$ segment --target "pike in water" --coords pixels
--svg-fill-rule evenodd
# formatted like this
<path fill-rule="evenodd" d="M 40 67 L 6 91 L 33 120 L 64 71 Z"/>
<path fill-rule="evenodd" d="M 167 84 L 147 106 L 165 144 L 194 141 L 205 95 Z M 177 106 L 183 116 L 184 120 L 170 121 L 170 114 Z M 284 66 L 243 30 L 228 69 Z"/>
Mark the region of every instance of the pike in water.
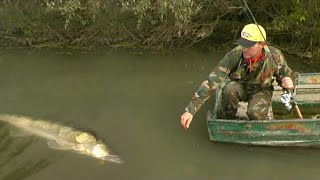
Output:
<path fill-rule="evenodd" d="M 101 160 L 114 162 L 117 163 L 123 163 L 119 156 L 110 154 L 110 152 L 107 146 L 90 133 L 72 128 L 70 127 L 57 124 L 42 120 L 34 120 L 28 117 L 4 114 L 0 114 L 0 120 L 8 123 L 26 132 L 43 138 L 48 140 L 48 145 L 50 148 L 62 150 L 68 150 L 87 155 Z"/>

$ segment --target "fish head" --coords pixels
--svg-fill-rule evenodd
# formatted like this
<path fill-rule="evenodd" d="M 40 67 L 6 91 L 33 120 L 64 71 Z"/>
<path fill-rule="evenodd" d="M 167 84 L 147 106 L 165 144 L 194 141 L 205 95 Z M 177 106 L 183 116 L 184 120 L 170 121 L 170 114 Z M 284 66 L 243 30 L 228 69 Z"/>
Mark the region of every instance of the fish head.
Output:
<path fill-rule="evenodd" d="M 123 163 L 123 160 L 119 157 L 121 156 L 110 154 L 108 149 L 106 145 L 101 143 L 99 143 L 95 145 L 92 151 L 92 155 L 97 158 L 100 159 L 107 161 L 113 162 L 116 163 Z"/>
<path fill-rule="evenodd" d="M 92 150 L 92 155 L 97 158 L 101 158 L 105 157 L 109 155 L 108 150 L 106 146 L 106 145 L 99 143 L 95 145 Z"/>
<path fill-rule="evenodd" d="M 105 161 L 108 161 L 116 163 L 123 163 L 123 162 L 120 157 L 116 155 L 110 154 L 110 150 L 109 149 L 103 142 L 99 141 L 95 143 L 93 143 L 83 144 L 85 148 L 85 154 L 90 155 L 95 158 Z M 79 149 L 80 151 L 80 148 Z"/>

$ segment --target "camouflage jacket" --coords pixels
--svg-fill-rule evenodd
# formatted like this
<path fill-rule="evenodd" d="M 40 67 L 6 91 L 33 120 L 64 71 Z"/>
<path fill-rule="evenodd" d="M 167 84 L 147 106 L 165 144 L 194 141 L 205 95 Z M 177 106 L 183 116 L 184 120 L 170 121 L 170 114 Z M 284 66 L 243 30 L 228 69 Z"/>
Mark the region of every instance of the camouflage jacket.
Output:
<path fill-rule="evenodd" d="M 268 89 L 273 90 L 272 82 L 276 80 L 280 86 L 283 77 L 291 77 L 293 80 L 293 72 L 288 66 L 280 50 L 275 48 L 271 46 L 265 46 L 263 50 L 264 56 L 262 60 L 255 64 L 253 72 L 249 72 L 248 65 L 242 57 L 242 47 L 237 45 L 234 49 L 227 53 L 210 74 L 207 80 L 204 81 L 196 92 L 188 105 L 185 110 L 193 115 L 199 110 L 201 106 L 219 86 L 221 82 L 227 79 L 230 80 L 236 80 L 245 85 L 247 91 L 253 91 L 248 93 L 254 93 L 254 91 L 264 88 Z"/>

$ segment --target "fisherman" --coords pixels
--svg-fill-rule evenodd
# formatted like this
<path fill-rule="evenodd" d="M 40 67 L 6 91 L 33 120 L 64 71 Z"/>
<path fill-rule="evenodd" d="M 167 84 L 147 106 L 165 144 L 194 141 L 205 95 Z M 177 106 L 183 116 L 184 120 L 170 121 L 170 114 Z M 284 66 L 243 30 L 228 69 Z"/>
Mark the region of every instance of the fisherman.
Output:
<path fill-rule="evenodd" d="M 207 80 L 205 80 L 196 92 L 181 117 L 181 126 L 186 129 L 188 128 L 195 114 L 204 103 L 219 86 L 222 81 L 224 81 L 225 85 L 222 90 L 222 108 L 224 113 L 224 119 L 237 119 L 236 115 L 240 100 L 248 102 L 247 113 L 250 120 L 266 120 L 267 118 L 273 92 L 273 82 L 275 79 L 282 88 L 289 90 L 294 89 L 293 80 L 293 72 L 288 66 L 280 50 L 267 44 L 266 39 L 266 33 L 263 27 L 257 24 L 246 24 L 241 32 L 241 37 L 235 42 L 239 45 L 226 54 L 223 58 L 210 74 Z"/>

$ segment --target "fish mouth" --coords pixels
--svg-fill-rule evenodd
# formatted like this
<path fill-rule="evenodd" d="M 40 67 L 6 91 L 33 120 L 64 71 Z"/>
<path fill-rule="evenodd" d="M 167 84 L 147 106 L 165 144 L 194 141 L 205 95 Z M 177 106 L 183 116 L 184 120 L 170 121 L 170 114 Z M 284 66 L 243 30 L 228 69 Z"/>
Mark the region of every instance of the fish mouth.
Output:
<path fill-rule="evenodd" d="M 110 154 L 101 158 L 102 159 L 106 161 L 107 161 L 120 164 L 124 163 L 124 161 L 119 157 L 121 156 L 116 155 L 112 155 Z"/>
<path fill-rule="evenodd" d="M 104 144 L 99 143 L 97 144 L 93 147 L 93 148 L 91 152 L 93 156 L 99 159 L 116 163 L 123 163 L 123 161 L 120 157 L 120 156 L 112 154 L 111 155 L 108 151 L 107 145 L 106 147 Z"/>

